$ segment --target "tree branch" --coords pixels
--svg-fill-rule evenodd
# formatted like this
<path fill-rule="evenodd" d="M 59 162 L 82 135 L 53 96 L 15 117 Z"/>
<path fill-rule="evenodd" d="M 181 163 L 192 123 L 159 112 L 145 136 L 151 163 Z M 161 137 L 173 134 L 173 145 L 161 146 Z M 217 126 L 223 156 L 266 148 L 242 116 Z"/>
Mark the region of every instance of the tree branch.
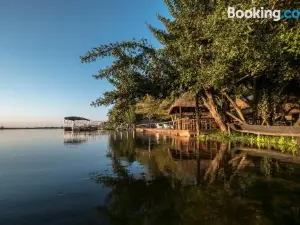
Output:
<path fill-rule="evenodd" d="M 244 116 L 240 108 L 239 107 L 234 101 L 227 93 L 223 92 L 222 94 L 227 98 L 234 108 L 239 116 L 241 120 L 242 121 L 244 122 L 242 123 L 246 123 L 245 120 Z"/>
<path fill-rule="evenodd" d="M 300 126 L 300 115 L 297 121 L 294 125 L 295 126 Z"/>
<path fill-rule="evenodd" d="M 245 122 L 235 116 L 229 112 L 226 112 L 227 116 L 228 115 L 242 124 L 245 124 Z"/>

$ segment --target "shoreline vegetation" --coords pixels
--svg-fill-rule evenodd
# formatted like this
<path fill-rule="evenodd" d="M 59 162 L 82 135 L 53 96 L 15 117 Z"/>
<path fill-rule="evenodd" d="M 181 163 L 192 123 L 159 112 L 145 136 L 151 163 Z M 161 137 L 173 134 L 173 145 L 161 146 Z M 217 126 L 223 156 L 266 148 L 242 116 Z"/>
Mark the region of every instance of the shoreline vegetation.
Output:
<path fill-rule="evenodd" d="M 233 124 L 269 126 L 300 126 L 300 24 L 297 20 L 289 19 L 283 19 L 275 23 L 268 18 L 236 20 L 224 17 L 228 7 L 247 8 L 254 8 L 258 3 L 261 7 L 282 9 L 296 8 L 300 5 L 294 1 L 270 1 L 266 0 L 256 1 L 231 1 L 219 0 L 213 1 L 187 0 L 165 0 L 169 15 L 158 14 L 157 18 L 162 24 L 164 28 L 157 28 L 150 24 L 147 25 L 154 38 L 161 44 L 159 48 L 153 45 L 145 38 L 127 40 L 105 44 L 92 48 L 80 57 L 82 63 L 92 63 L 99 60 L 113 59 L 110 65 L 99 69 L 94 78 L 98 80 L 106 79 L 115 89 L 106 92 L 90 104 L 94 106 L 113 106 L 108 114 L 108 122 L 114 127 L 119 124 L 143 124 L 141 120 L 160 122 L 172 121 L 186 118 L 196 120 L 197 124 L 194 128 L 199 136 L 201 127 L 200 120 L 208 115 L 223 134 L 229 133 L 229 124 Z M 190 95 L 195 103 L 191 105 L 184 101 L 173 114 L 169 110 L 173 103 L 184 95 Z"/>
<path fill-rule="evenodd" d="M 224 143 L 235 143 L 247 145 L 251 147 L 255 147 L 259 149 L 263 149 L 276 150 L 285 153 L 297 154 L 299 150 L 300 146 L 300 138 L 293 137 L 275 136 L 270 136 L 246 134 L 234 133 L 228 134 L 220 132 L 215 132 L 205 135 L 199 135 L 198 140 L 201 141 L 208 141 L 206 140 L 216 141 Z"/>

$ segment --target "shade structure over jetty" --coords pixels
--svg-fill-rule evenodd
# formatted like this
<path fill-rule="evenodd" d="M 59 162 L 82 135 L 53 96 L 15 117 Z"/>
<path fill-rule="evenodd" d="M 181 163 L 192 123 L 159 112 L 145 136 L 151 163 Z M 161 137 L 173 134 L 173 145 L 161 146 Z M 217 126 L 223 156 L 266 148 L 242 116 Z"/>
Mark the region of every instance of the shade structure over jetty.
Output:
<path fill-rule="evenodd" d="M 85 121 L 89 121 L 91 120 L 81 117 L 74 116 L 71 116 L 63 118 L 66 120 L 75 121 L 80 121 L 81 120 Z"/>

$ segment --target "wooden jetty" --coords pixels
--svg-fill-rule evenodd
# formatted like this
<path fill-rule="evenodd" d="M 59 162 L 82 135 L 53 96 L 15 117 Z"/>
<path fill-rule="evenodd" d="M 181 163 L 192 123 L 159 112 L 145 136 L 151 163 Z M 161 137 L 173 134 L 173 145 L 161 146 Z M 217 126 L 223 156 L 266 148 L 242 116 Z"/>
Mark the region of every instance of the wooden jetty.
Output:
<path fill-rule="evenodd" d="M 64 130 L 66 131 L 85 132 L 101 130 L 102 129 L 105 122 L 99 121 L 92 121 L 88 119 L 81 117 L 73 116 L 69 116 L 71 117 L 65 117 L 64 120 Z"/>
<path fill-rule="evenodd" d="M 173 136 L 190 137 L 194 137 L 196 135 L 196 131 L 194 130 L 188 130 L 166 129 L 148 128 L 141 128 L 139 127 L 135 129 L 137 132 L 141 132 L 158 133 L 167 134 Z"/>
<path fill-rule="evenodd" d="M 240 124 L 242 125 L 234 124 L 228 124 L 229 128 L 234 131 L 241 133 L 254 134 L 258 135 L 277 136 L 285 136 L 296 137 L 300 137 L 300 127 L 294 126 L 268 126 L 256 125 Z"/>
<path fill-rule="evenodd" d="M 196 104 L 194 96 L 188 93 L 185 93 L 179 98 L 175 101 L 173 105 L 169 108 L 168 113 L 171 117 L 173 121 L 164 122 L 160 122 L 148 124 L 141 124 L 136 126 L 136 131 L 140 132 L 161 133 L 170 135 L 174 136 L 191 137 L 195 137 L 197 134 L 196 106 Z M 204 106 L 200 106 L 201 115 L 200 122 L 200 130 L 204 133 L 214 129 L 217 129 L 218 127 L 215 121 L 212 117 L 209 112 Z"/>
<path fill-rule="evenodd" d="M 196 127 L 197 122 L 196 119 L 193 119 L 185 118 L 183 119 L 177 119 L 172 121 L 166 122 L 155 123 L 145 124 L 140 124 L 136 126 L 136 131 L 139 132 L 145 132 L 172 135 L 170 136 L 190 137 L 194 137 L 197 135 L 197 131 Z M 217 126 L 214 120 L 215 119 L 204 117 L 206 118 L 201 118 L 200 123 L 200 127 L 201 133 L 207 133 L 213 130 L 217 129 Z"/>

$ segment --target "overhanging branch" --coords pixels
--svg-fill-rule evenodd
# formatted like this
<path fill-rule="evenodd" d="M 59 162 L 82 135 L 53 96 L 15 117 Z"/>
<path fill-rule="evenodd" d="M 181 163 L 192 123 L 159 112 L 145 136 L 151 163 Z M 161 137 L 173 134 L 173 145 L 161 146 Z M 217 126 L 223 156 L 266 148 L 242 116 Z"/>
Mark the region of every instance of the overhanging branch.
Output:
<path fill-rule="evenodd" d="M 228 115 L 242 124 L 245 124 L 245 122 L 240 119 L 229 112 L 226 112 L 227 116 Z"/>

